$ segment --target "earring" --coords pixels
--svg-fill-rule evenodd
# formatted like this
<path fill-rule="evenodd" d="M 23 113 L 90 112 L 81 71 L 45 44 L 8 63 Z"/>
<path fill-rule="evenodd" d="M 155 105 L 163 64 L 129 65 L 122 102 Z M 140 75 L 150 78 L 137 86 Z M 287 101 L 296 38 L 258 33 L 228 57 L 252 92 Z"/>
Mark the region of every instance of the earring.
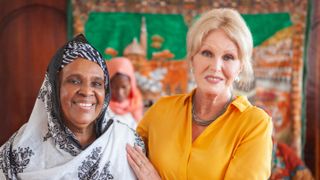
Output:
<path fill-rule="evenodd" d="M 192 66 L 190 70 L 191 74 L 193 74 L 193 68 Z"/>
<path fill-rule="evenodd" d="M 238 83 L 240 80 L 239 76 L 238 76 L 233 80 Z"/>

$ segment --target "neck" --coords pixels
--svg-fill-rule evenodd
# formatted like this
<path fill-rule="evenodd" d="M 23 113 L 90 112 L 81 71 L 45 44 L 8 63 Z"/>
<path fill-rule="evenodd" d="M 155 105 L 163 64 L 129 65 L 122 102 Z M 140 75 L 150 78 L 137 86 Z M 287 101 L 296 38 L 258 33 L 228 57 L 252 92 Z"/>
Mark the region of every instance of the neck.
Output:
<path fill-rule="evenodd" d="M 211 120 L 219 114 L 220 114 L 222 110 L 226 108 L 226 106 L 230 103 L 232 96 L 231 92 L 225 93 L 220 95 L 216 95 L 206 94 L 200 91 L 201 90 L 196 90 L 196 91 L 193 98 L 194 112 L 200 119 L 205 120 Z"/>
<path fill-rule="evenodd" d="M 79 142 L 82 148 L 86 147 L 92 143 L 96 138 L 95 124 L 93 123 L 91 123 L 91 124 L 84 128 L 68 127 L 73 133 L 76 137 L 76 138 Z"/>
<path fill-rule="evenodd" d="M 96 134 L 95 131 L 92 131 L 88 132 L 74 133 L 81 146 L 82 147 L 86 147 L 92 143 L 96 138 Z"/>

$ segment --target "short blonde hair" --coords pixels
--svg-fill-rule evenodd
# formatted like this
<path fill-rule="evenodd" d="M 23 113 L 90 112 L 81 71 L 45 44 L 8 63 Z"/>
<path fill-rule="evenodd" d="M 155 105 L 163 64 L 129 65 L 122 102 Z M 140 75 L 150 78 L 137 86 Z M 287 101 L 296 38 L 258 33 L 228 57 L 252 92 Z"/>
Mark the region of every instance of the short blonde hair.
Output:
<path fill-rule="evenodd" d="M 187 57 L 190 63 L 195 54 L 198 52 L 201 46 L 204 39 L 208 34 L 210 32 L 214 30 L 219 29 L 223 30 L 232 41 L 237 45 L 238 49 L 239 56 L 242 66 L 242 71 L 239 76 L 240 78 L 240 83 L 244 85 L 248 85 L 253 78 L 253 71 L 251 61 L 253 46 L 253 42 L 251 33 L 245 22 L 241 16 L 236 10 L 227 8 L 223 8 L 219 9 L 214 9 L 203 14 L 191 27 L 188 32 L 187 39 Z"/>

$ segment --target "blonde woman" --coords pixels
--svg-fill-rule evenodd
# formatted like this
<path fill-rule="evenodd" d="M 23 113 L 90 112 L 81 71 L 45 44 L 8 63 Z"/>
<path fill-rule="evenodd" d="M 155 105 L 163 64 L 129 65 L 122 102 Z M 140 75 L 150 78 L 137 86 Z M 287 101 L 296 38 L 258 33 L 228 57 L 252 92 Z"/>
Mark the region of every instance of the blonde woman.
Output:
<path fill-rule="evenodd" d="M 139 179 L 192 179 L 268 179 L 271 171 L 272 141 L 272 122 L 270 117 L 261 109 L 250 104 L 245 96 L 234 96 L 231 92 L 235 81 L 245 84 L 252 75 L 251 57 L 253 46 L 251 33 L 239 13 L 231 9 L 214 9 L 202 15 L 200 19 L 190 28 L 187 38 L 188 59 L 197 86 L 191 93 L 162 98 L 148 110 L 136 129 L 146 144 L 149 161 L 138 147 L 127 146 L 127 150 L 130 164 Z"/>

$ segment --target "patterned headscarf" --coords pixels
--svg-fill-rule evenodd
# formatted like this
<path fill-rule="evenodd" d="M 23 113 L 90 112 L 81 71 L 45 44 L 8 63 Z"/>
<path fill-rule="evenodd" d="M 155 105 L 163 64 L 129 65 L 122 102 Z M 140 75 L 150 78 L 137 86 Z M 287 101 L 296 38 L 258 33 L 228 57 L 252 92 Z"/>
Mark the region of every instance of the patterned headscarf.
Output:
<path fill-rule="evenodd" d="M 143 142 L 136 133 L 133 126 L 112 118 L 107 109 L 110 99 L 109 76 L 103 56 L 89 44 L 83 35 L 78 35 L 59 49 L 52 59 L 48 67 L 45 77 L 28 122 L 21 127 L 5 144 L 0 147 L 0 179 L 88 179 L 136 179 L 127 161 L 127 154 L 125 148 L 126 144 L 137 145 L 144 148 Z M 88 146 L 83 148 L 72 131 L 66 126 L 62 117 L 59 94 L 60 89 L 59 74 L 62 69 L 77 58 L 82 58 L 96 63 L 100 66 L 104 73 L 105 87 L 105 98 L 103 107 L 96 121 L 96 134 L 97 138 Z"/>
<path fill-rule="evenodd" d="M 49 121 L 49 131 L 46 137 L 54 137 L 58 135 L 56 139 L 58 144 L 64 144 L 63 142 L 59 142 L 61 138 L 74 141 L 78 148 L 81 147 L 71 131 L 64 125 L 62 118 L 62 110 L 61 112 L 59 93 L 60 90 L 59 73 L 64 67 L 78 58 L 82 58 L 96 63 L 100 66 L 104 73 L 105 85 L 105 98 L 103 107 L 101 112 L 96 121 L 96 132 L 98 137 L 104 130 L 103 125 L 106 122 L 103 122 L 105 112 L 109 104 L 110 100 L 110 95 L 109 74 L 104 60 L 102 56 L 95 48 L 90 45 L 84 36 L 80 34 L 64 45 L 56 54 L 52 59 L 47 70 L 46 79 L 49 80 L 44 82 L 44 87 L 41 88 L 40 92 L 40 96 L 44 101 L 48 109 L 52 108 L 52 114 L 48 115 L 50 116 L 52 121 Z M 68 146 L 65 148 L 69 149 L 70 153 L 76 154 L 73 149 Z M 59 132 L 58 134 L 52 132 Z M 59 131 L 56 130 L 58 127 Z"/>

